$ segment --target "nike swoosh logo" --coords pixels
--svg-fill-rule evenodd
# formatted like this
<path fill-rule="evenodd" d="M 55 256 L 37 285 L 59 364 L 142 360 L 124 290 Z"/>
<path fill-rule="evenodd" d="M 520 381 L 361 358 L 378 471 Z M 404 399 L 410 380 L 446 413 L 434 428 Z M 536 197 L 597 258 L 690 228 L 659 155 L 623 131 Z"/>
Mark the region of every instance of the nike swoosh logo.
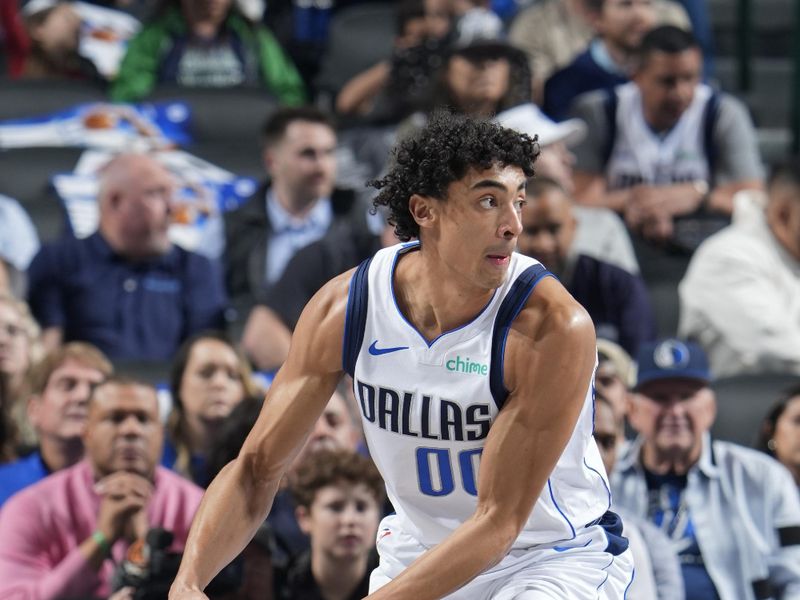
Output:
<path fill-rule="evenodd" d="M 377 340 L 375 340 L 370 346 L 368 350 L 370 354 L 374 356 L 378 356 L 403 350 L 408 349 L 408 347 L 400 347 L 378 348 L 377 345 Z"/>

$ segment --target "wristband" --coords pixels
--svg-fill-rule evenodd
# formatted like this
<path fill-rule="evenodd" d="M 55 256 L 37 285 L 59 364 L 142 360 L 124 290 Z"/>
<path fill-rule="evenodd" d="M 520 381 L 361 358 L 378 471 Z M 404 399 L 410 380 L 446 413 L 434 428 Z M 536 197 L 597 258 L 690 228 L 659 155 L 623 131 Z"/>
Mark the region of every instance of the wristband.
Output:
<path fill-rule="evenodd" d="M 100 548 L 104 556 L 109 556 L 111 548 L 107 538 L 101 531 L 97 530 L 92 533 L 91 537 Z"/>

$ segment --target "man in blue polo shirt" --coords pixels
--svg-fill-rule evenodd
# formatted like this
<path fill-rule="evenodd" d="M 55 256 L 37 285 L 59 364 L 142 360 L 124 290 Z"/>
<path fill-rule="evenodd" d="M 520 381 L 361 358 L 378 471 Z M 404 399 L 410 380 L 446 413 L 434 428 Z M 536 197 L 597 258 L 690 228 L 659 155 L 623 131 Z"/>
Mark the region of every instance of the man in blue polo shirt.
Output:
<path fill-rule="evenodd" d="M 86 423 L 88 404 L 92 389 L 112 373 L 112 365 L 102 353 L 91 345 L 80 342 L 71 342 L 50 353 L 36 365 L 31 375 L 32 394 L 27 403 L 27 415 L 39 441 L 39 446 L 35 451 L 16 461 L 0 466 L 0 507 L 11 496 L 22 489 L 39 481 L 48 475 L 77 463 L 85 455 L 81 437 Z"/>
<path fill-rule="evenodd" d="M 29 268 L 29 305 L 44 331 L 45 346 L 54 348 L 64 341 L 81 340 L 93 343 L 113 359 L 136 360 L 163 360 L 171 357 L 184 339 L 201 330 L 223 327 L 226 300 L 220 266 L 206 258 L 173 245 L 168 238 L 174 187 L 173 177 L 166 168 L 149 155 L 125 154 L 113 159 L 101 173 L 99 199 L 99 231 L 83 240 L 67 237 L 43 247 Z"/>

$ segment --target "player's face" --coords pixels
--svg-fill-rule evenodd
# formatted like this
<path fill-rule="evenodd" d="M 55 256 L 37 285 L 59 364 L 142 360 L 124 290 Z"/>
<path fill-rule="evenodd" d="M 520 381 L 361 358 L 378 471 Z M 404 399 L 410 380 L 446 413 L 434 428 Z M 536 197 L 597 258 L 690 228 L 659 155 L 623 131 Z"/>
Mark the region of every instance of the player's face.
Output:
<path fill-rule="evenodd" d="M 241 402 L 245 394 L 244 386 L 240 374 L 238 357 L 231 347 L 218 339 L 200 339 L 192 346 L 182 379 L 180 394 L 189 421 L 199 420 L 205 423 L 217 422 L 228 416 L 235 406 Z"/>
<path fill-rule="evenodd" d="M 606 471 L 610 474 L 616 461 L 618 443 L 619 435 L 619 431 L 613 409 L 605 402 L 600 401 L 595 403 L 594 437 L 601 455 Z"/>
<path fill-rule="evenodd" d="M 428 238 L 435 246 L 444 266 L 455 279 L 486 290 L 493 290 L 503 283 L 522 227 L 520 218 L 522 207 L 525 203 L 525 175 L 519 167 L 505 167 L 497 165 L 485 170 L 472 170 L 460 180 L 449 184 L 446 201 L 434 201 L 433 208 L 437 217 Z"/>
<path fill-rule="evenodd" d="M 355 484 L 343 482 L 336 485 L 332 485 L 321 488 L 316 494 L 313 502 L 307 511 L 298 510 L 298 522 L 302 530 L 311 536 L 312 556 L 319 556 L 334 560 L 362 558 L 368 554 L 375 544 L 375 538 L 380 517 L 378 504 L 367 486 L 363 483 Z"/>
<path fill-rule="evenodd" d="M 332 192 L 336 175 L 336 163 L 335 159 L 336 139 L 334 131 L 325 124 L 302 121 L 294 121 L 287 126 L 283 139 L 272 148 L 267 150 L 265 156 L 266 166 L 276 186 L 287 190 L 293 197 L 284 200 L 296 204 L 295 208 L 303 207 L 320 198 L 329 196 Z"/>
<path fill-rule="evenodd" d="M 685 459 L 699 452 L 704 433 L 709 430 L 715 418 L 716 410 L 713 392 L 703 383 L 691 380 L 676 379 L 655 381 L 645 385 L 634 395 L 629 416 L 632 426 L 643 435 L 646 444 L 662 459 Z"/>
<path fill-rule="evenodd" d="M 531 200 L 522 212 L 523 230 L 519 237 L 518 244 L 519 252 L 535 258 L 557 274 L 563 272 L 565 262 L 574 238 L 576 221 L 572 212 L 571 201 L 559 190 L 551 189 Z"/>
<path fill-rule="evenodd" d="M 117 471 L 127 471 L 147 477 L 151 476 L 161 454 L 163 438 L 163 429 L 159 419 L 158 402 L 155 390 L 146 386 L 110 383 L 97 389 L 91 402 L 83 444 L 99 478 Z"/>
<path fill-rule="evenodd" d="M 636 74 L 634 80 L 640 89 L 645 118 L 653 128 L 663 131 L 674 126 L 692 102 L 697 85 L 700 81 L 702 68 L 702 59 L 699 49 L 692 48 L 681 52 L 672 54 L 658 51 L 652 52 L 646 62 Z"/>
<path fill-rule="evenodd" d="M 66 361 L 54 370 L 50 376 L 42 394 L 33 396 L 30 401 L 28 413 L 29 418 L 40 437 L 46 437 L 64 441 L 77 440 L 84 431 L 87 421 L 89 401 L 92 389 L 104 379 L 103 372 L 71 359 Z"/>
<path fill-rule="evenodd" d="M 773 439 L 775 443 L 775 454 L 779 461 L 796 470 L 800 470 L 800 395 L 790 400 L 776 423 Z"/>

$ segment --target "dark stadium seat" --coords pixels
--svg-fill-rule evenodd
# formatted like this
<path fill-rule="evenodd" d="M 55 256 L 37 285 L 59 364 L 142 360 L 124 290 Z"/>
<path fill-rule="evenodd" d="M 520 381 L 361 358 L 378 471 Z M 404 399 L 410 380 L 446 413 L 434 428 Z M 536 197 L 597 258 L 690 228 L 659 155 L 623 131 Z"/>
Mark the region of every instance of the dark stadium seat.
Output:
<path fill-rule="evenodd" d="M 0 120 L 28 118 L 42 115 L 66 109 L 75 105 L 85 103 L 106 101 L 106 96 L 104 90 L 95 84 L 83 82 L 50 80 L 1 80 L 0 85 Z"/>
<path fill-rule="evenodd" d="M 72 172 L 83 149 L 58 147 L 54 148 L 24 148 L 0 151 L 0 193 L 10 196 L 18 200 L 28 212 L 36 227 L 42 240 L 53 239 L 62 233 L 64 220 L 62 208 L 51 188 L 51 177 L 55 174 Z"/>
<path fill-rule="evenodd" d="M 791 385 L 800 382 L 800 377 L 780 374 L 768 374 L 766 375 L 753 375 L 735 376 L 717 380 L 711 385 L 717 396 L 717 416 L 711 434 L 720 439 L 728 440 L 751 447 L 755 442 L 760 424 L 770 407 L 782 391 Z"/>
<path fill-rule="evenodd" d="M 260 127 L 279 104 L 267 91 L 249 88 L 190 88 L 173 85 L 165 85 L 155 89 L 146 100 L 153 101 L 183 101 L 191 107 L 190 132 L 195 143 L 202 144 L 220 141 L 226 141 L 258 147 Z"/>
<path fill-rule="evenodd" d="M 384 2 L 376 2 L 355 5 L 338 11 L 331 19 L 329 34 L 328 49 L 323 58 L 319 73 L 314 81 L 317 92 L 331 101 L 347 81 L 360 72 L 391 56 L 395 31 L 395 12 L 394 3 Z"/>

